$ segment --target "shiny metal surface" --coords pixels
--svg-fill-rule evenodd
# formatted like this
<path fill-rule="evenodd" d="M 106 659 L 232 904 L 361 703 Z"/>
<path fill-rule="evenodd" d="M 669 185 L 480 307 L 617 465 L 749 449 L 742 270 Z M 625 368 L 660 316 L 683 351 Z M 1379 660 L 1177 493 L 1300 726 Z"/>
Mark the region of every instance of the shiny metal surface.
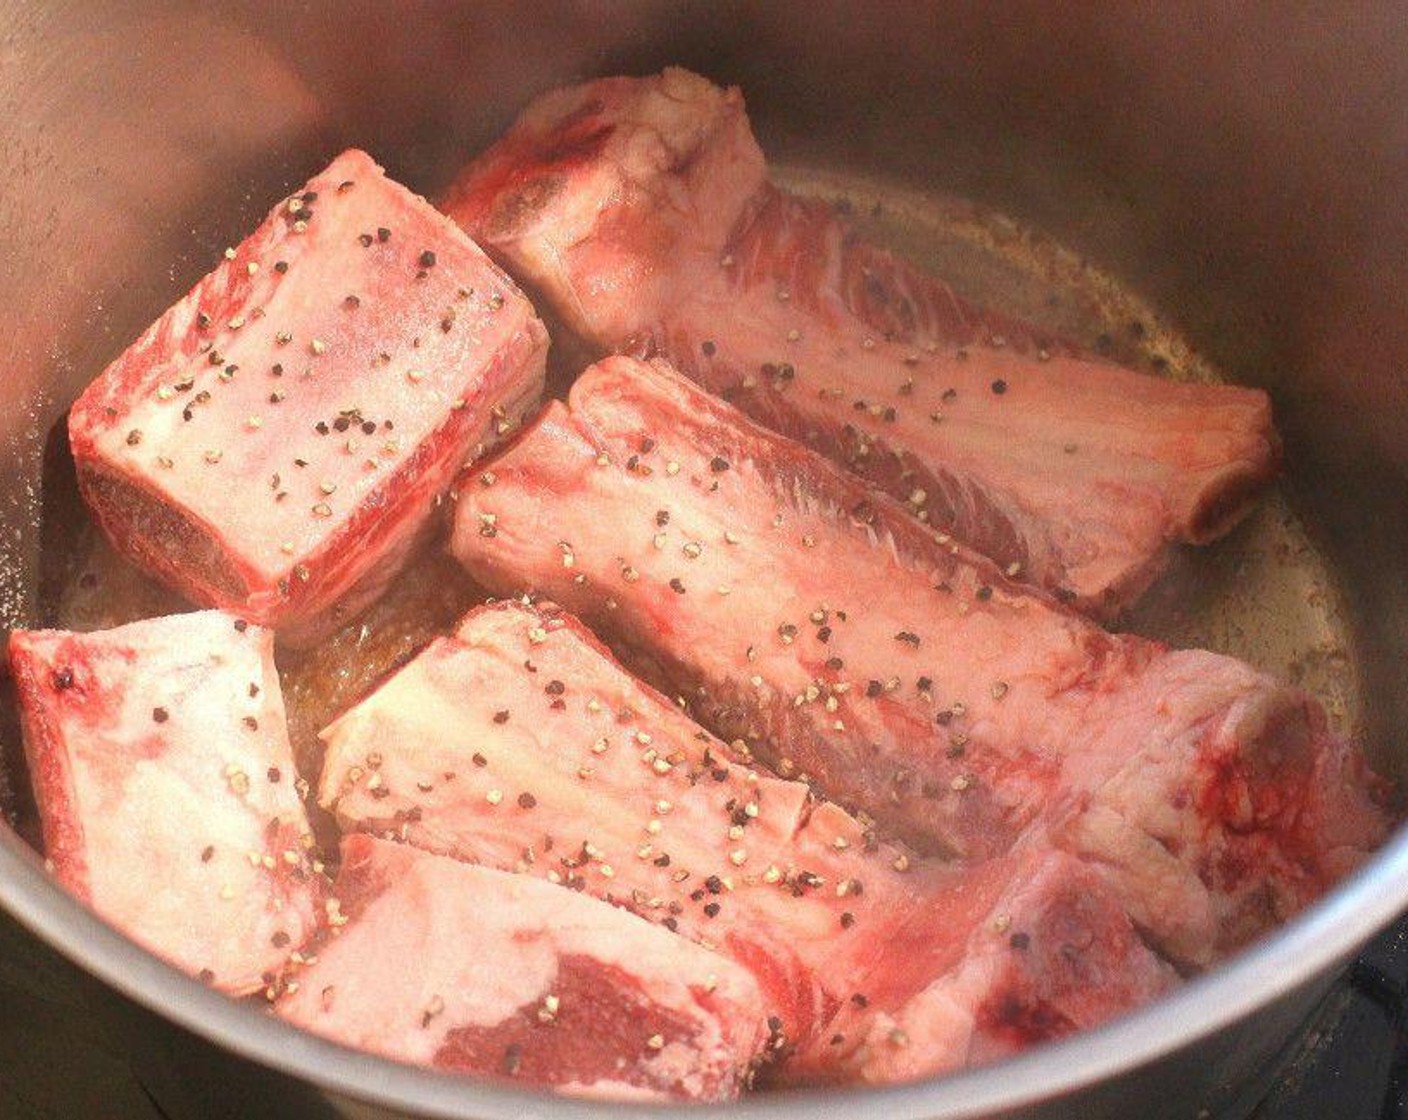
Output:
<path fill-rule="evenodd" d="M 1360 662 L 1365 734 L 1375 759 L 1401 777 L 1408 772 L 1408 687 L 1408 388 L 1408 22 L 1395 4 L 1341 4 L 1331 12 L 1191 3 L 1152 9 L 1023 1 L 1005 6 L 685 3 L 441 4 L 0 4 L 0 534 L 0 625 L 32 619 L 41 587 L 42 469 L 46 436 L 76 391 L 255 221 L 271 199 L 351 142 L 369 148 L 394 175 L 432 193 L 467 154 L 492 137 L 532 92 L 586 75 L 682 63 L 744 86 L 765 146 L 779 158 L 976 198 L 1049 230 L 1137 289 L 1223 370 L 1272 390 L 1288 448 L 1287 494 L 1337 573 Z M 1361 874 L 1280 934 L 1171 999 L 1108 1028 L 985 1071 L 883 1092 L 761 1097 L 729 1111 L 735 1116 L 960 1117 L 1190 1117 L 1200 1105 L 1233 1107 L 1303 1019 L 1338 963 L 1408 903 L 1408 840 L 1401 834 Z M 597 1116 L 623 1113 L 423 1073 L 342 1051 L 211 993 L 137 950 L 56 891 L 22 842 L 0 834 L 0 907 L 100 978 L 234 1052 L 355 1101 L 428 1116 Z"/>

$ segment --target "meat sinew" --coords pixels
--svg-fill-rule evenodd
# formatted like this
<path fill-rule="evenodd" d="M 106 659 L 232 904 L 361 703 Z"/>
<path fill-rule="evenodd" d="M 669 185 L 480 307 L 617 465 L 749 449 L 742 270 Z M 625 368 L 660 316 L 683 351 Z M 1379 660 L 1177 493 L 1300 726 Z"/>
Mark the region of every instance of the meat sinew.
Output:
<path fill-rule="evenodd" d="M 260 227 L 98 377 L 70 412 L 69 428 L 82 493 L 118 550 L 198 603 L 223 607 L 278 630 L 281 640 L 305 645 L 344 622 L 376 598 L 412 548 L 437 501 L 462 463 L 504 433 L 541 393 L 547 334 L 524 296 L 462 233 L 421 198 L 388 179 L 366 154 L 349 150 L 274 210 Z"/>
<path fill-rule="evenodd" d="M 123 932 L 176 965 L 232 995 L 265 989 L 317 928 L 320 896 L 305 813 L 297 792 L 270 632 L 221 612 L 207 611 L 139 622 L 105 632 L 15 631 L 10 638 L 10 663 L 18 687 L 26 750 L 42 822 L 47 858 L 59 882 Z"/>
<path fill-rule="evenodd" d="M 571 327 L 602 350 L 654 351 L 761 422 L 804 441 L 896 495 L 930 523 L 994 558 L 1003 569 L 1108 614 L 1137 596 L 1161 570 L 1171 541 L 1206 543 L 1233 526 L 1277 467 L 1278 446 L 1265 393 L 1238 387 L 1170 382 L 1077 354 L 1031 327 L 971 306 L 935 279 L 863 241 L 827 206 L 794 198 L 770 184 L 738 90 L 720 88 L 685 70 L 642 79 L 613 78 L 547 94 L 530 105 L 507 136 L 466 168 L 442 205 L 476 239 L 539 290 Z"/>
<path fill-rule="evenodd" d="M 361 835 L 345 838 L 337 884 L 339 930 L 276 1006 L 282 1016 L 309 1030 L 384 1056 L 450 1070 L 512 1077 L 575 1094 L 629 1098 L 733 1099 L 768 1041 L 761 1000 L 749 974 L 717 954 L 678 939 L 618 909 L 531 878 L 469 865 Z"/>
<path fill-rule="evenodd" d="M 803 776 L 844 805 L 860 807 L 917 845 L 973 861 L 1047 841 L 1093 862 L 1158 945 L 1183 962 L 1206 963 L 1305 905 L 1383 836 L 1386 825 L 1359 755 L 1326 731 L 1323 712 L 1312 699 L 1229 657 L 1112 634 L 1001 575 L 994 566 L 922 526 L 892 502 L 799 445 L 762 429 L 669 370 L 619 356 L 593 366 L 576 381 L 567 406 L 554 401 L 515 444 L 460 488 L 451 549 L 478 579 L 502 593 L 538 590 L 618 639 L 640 669 L 680 694 L 713 732 L 742 741 L 784 776 Z"/>
<path fill-rule="evenodd" d="M 470 612 L 452 637 L 442 638 L 324 732 L 328 748 L 319 797 L 344 826 L 392 836 L 435 852 L 537 876 L 615 903 L 694 941 L 713 946 L 755 975 L 773 1028 L 771 1049 L 791 1054 L 780 1076 L 789 1081 L 908 1078 L 987 1059 L 1032 1042 L 1095 1025 L 1167 989 L 1173 974 L 1152 956 L 1095 873 L 1061 852 L 1033 851 L 961 872 L 891 846 L 832 803 L 816 801 L 802 782 L 777 779 L 698 727 L 673 704 L 626 673 L 574 618 L 507 601 Z"/>

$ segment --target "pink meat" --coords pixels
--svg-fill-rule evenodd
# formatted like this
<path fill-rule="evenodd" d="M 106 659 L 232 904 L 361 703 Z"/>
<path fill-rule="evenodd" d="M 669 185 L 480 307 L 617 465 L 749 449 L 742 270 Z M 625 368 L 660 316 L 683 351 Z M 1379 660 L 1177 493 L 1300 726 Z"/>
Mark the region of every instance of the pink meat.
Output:
<path fill-rule="evenodd" d="M 879 841 L 870 829 L 831 803 L 816 801 L 803 783 L 777 779 L 698 727 L 674 705 L 626 673 L 574 618 L 508 601 L 472 611 L 453 637 L 438 639 L 380 689 L 329 727 L 320 798 L 345 827 L 397 838 L 434 852 L 538 876 L 609 901 L 727 956 L 754 974 L 774 1029 L 772 1047 L 792 1055 L 780 1076 L 789 1081 L 893 1080 L 938 1072 L 1097 1024 L 1167 989 L 1172 975 L 1141 943 L 1123 912 L 1091 871 L 1061 852 L 1032 851 L 960 872 Z M 923 1035 L 924 1045 L 906 1047 L 906 1034 Z"/>
<path fill-rule="evenodd" d="M 1235 659 L 1111 634 L 1002 576 L 992 564 L 925 528 L 897 506 L 799 445 L 768 432 L 663 367 L 613 357 L 582 374 L 565 406 L 554 402 L 514 445 L 459 490 L 452 550 L 483 584 L 506 594 L 530 589 L 551 596 L 616 638 L 647 674 L 666 684 L 724 740 L 740 739 L 785 776 L 803 776 L 844 805 L 861 808 L 917 845 L 971 860 L 990 858 L 1022 844 L 1051 842 L 1096 864 L 1140 926 L 1178 960 L 1204 964 L 1306 905 L 1385 835 L 1361 756 L 1328 733 L 1319 704 Z"/>
<path fill-rule="evenodd" d="M 964 1064 L 975 1065 L 1010 1056 L 1032 1045 L 1086 1030 L 1167 993 L 1176 983 L 1173 971 L 1145 946 L 1117 900 L 1095 871 L 1067 853 L 1035 847 L 987 862 L 957 877 L 937 900 L 931 924 L 908 926 L 901 937 L 878 952 L 884 967 L 872 976 L 874 1014 L 864 1020 L 842 1067 L 847 1077 L 875 1084 L 911 1080 Z M 925 965 L 928 982 L 911 994 L 916 962 Z M 901 981 L 897 992 L 881 980 Z"/>
<path fill-rule="evenodd" d="M 408 555 L 456 469 L 497 439 L 539 398 L 547 343 L 545 331 L 521 293 L 462 233 L 420 198 L 387 179 L 366 154 L 349 150 L 272 212 L 261 226 L 97 378 L 72 408 L 69 430 L 83 496 L 119 551 L 196 602 L 224 607 L 279 630 L 280 640 L 309 645 L 374 601 Z"/>
<path fill-rule="evenodd" d="M 144 621 L 103 632 L 17 631 L 10 636 L 10 665 L 18 687 L 26 751 L 42 823 L 47 860 L 58 882 L 123 932 L 180 968 L 233 995 L 275 988 L 286 961 L 315 933 L 321 895 L 311 855 L 312 840 L 295 780 L 270 632 L 221 612 L 209 611 Z"/>
<path fill-rule="evenodd" d="M 739 94 L 676 68 L 645 79 L 614 78 L 553 92 L 532 103 L 506 137 L 468 166 L 442 201 L 446 212 L 542 294 L 571 327 L 602 351 L 653 351 L 754 418 L 827 454 L 909 504 L 912 512 L 995 559 L 1005 570 L 1107 615 L 1134 599 L 1160 573 L 1170 542 L 1206 543 L 1235 525 L 1277 468 L 1278 444 L 1264 392 L 1219 385 L 1174 383 L 1083 356 L 1033 327 L 967 304 L 939 281 L 861 240 L 830 207 L 792 197 L 770 185 Z"/>
<path fill-rule="evenodd" d="M 597 1098 L 714 1101 L 733 1099 L 747 1083 L 767 1041 L 760 997 L 748 973 L 718 955 L 682 941 L 618 909 L 534 879 L 473 866 L 361 835 L 345 838 L 337 886 L 338 929 L 276 1006 L 281 1016 L 306 1029 L 372 1053 L 455 1072 L 498 1075 Z"/>

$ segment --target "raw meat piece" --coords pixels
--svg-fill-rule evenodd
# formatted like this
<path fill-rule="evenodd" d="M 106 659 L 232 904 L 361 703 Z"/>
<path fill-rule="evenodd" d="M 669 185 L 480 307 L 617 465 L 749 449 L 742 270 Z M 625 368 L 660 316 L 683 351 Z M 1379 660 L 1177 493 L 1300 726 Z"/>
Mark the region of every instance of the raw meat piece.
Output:
<path fill-rule="evenodd" d="M 453 637 L 438 639 L 380 689 L 329 727 L 320 799 L 344 827 L 370 830 L 432 851 L 546 878 L 615 903 L 690 939 L 713 946 L 753 973 L 776 1029 L 772 1046 L 792 1053 L 782 1077 L 791 1082 L 914 1077 L 1009 1052 L 1021 1045 L 1099 1023 L 1167 989 L 1173 975 L 1149 953 L 1097 877 L 1068 855 L 1037 850 L 961 872 L 897 849 L 831 803 L 815 801 L 804 785 L 759 771 L 623 670 L 575 618 L 507 601 L 470 612 Z M 923 1036 L 925 1045 L 910 1050 L 896 1031 Z"/>
<path fill-rule="evenodd" d="M 1204 543 L 1228 531 L 1275 472 L 1279 453 L 1266 394 L 1253 389 L 1165 381 L 1078 354 L 1032 327 L 963 303 L 945 285 L 860 239 L 830 207 L 793 198 L 770 185 L 739 94 L 675 68 L 648 79 L 613 78 L 550 93 L 531 104 L 509 134 L 462 172 L 441 206 L 601 350 L 661 353 L 681 370 L 765 424 L 810 444 L 910 504 L 911 511 L 990 556 L 1011 573 L 1110 616 L 1142 592 L 1164 566 L 1169 541 Z"/>
<path fill-rule="evenodd" d="M 374 601 L 408 555 L 457 468 L 507 431 L 540 394 L 547 341 L 544 330 L 523 295 L 462 233 L 421 199 L 386 178 L 367 154 L 348 151 L 273 211 L 261 226 L 96 379 L 70 413 L 69 430 L 83 495 L 118 550 L 198 603 L 225 607 L 278 630 L 281 641 L 309 645 Z"/>
<path fill-rule="evenodd" d="M 60 883 L 123 932 L 184 970 L 233 995 L 275 988 L 284 963 L 316 930 L 321 893 L 314 867 L 307 821 L 298 793 L 273 653 L 273 633 L 221 612 L 208 611 L 144 621 L 103 632 L 17 631 L 10 634 L 10 665 L 18 687 L 26 750 L 42 823 L 47 859 Z"/>
<path fill-rule="evenodd" d="M 956 1064 L 979 1064 L 1012 1055 L 1029 1046 L 1089 1029 L 1170 991 L 1177 983 L 1172 969 L 1149 951 L 1109 889 L 1094 870 L 1066 853 L 1033 847 L 974 867 L 935 902 L 941 905 L 928 925 L 913 925 L 904 931 L 909 937 L 879 951 L 888 968 L 873 975 L 871 1005 L 881 1010 L 862 1024 L 864 1032 L 843 1066 L 848 1077 L 876 1084 L 908 1080 L 941 1072 Z M 934 979 L 911 996 L 910 962 L 923 960 Z M 882 978 L 903 980 L 903 1001 L 877 981 Z"/>
<path fill-rule="evenodd" d="M 691 283 L 710 281 L 741 218 L 748 213 L 765 181 L 764 159 L 752 136 L 739 91 L 722 89 L 687 71 L 671 67 L 654 79 L 612 78 L 547 93 L 530 105 L 507 135 L 469 164 L 447 191 L 439 207 L 551 302 L 571 329 L 600 346 L 616 346 L 665 319 Z M 708 263 L 709 273 L 696 272 L 700 263 Z"/>
<path fill-rule="evenodd" d="M 973 861 L 1048 840 L 1097 864 L 1139 925 L 1176 959 L 1200 965 L 1251 938 L 1314 899 L 1386 833 L 1361 757 L 1327 732 L 1323 712 L 1312 699 L 1229 657 L 1112 634 L 1005 578 L 992 565 L 919 524 L 896 505 L 801 446 L 762 429 L 669 370 L 619 356 L 595 365 L 512 446 L 459 491 L 452 550 L 481 582 L 502 594 L 533 590 L 549 595 L 620 641 L 642 671 L 678 692 L 705 725 L 726 740 L 741 739 L 785 776 L 804 776 L 843 805 L 862 808 L 915 844 Z"/>
<path fill-rule="evenodd" d="M 462 1072 L 504 1075 L 581 1095 L 636 1099 L 728 1100 L 737 1096 L 768 1041 L 761 1002 L 750 975 L 721 956 L 678 939 L 610 906 L 539 881 L 426 854 L 410 847 L 356 835 L 345 838 L 336 888 L 340 926 L 276 1006 L 285 1019 L 345 1044 L 397 1059 Z"/>

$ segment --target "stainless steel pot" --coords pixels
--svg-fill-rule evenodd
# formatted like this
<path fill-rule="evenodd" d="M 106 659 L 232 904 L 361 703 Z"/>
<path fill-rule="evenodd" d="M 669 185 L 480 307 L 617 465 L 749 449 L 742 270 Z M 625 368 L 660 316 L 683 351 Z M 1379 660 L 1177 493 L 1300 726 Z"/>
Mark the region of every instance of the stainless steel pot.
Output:
<path fill-rule="evenodd" d="M 1006 6 L 584 2 L 518 8 L 515 4 L 5 4 L 0 7 L 0 356 L 0 624 L 33 621 L 46 575 L 38 565 L 55 507 L 40 503 L 47 435 L 79 388 L 261 215 L 268 202 L 350 142 L 369 148 L 397 177 L 432 191 L 538 89 L 597 73 L 651 70 L 675 61 L 745 87 L 764 145 L 774 154 L 980 198 L 1048 229 L 1133 284 L 1227 371 L 1272 390 L 1288 445 L 1289 491 L 1343 577 L 1368 701 L 1365 733 L 1375 762 L 1399 779 L 1407 773 L 1408 503 L 1408 96 L 1408 22 L 1398 4 L 1361 3 L 1317 11 L 1282 5 L 1070 5 L 1023 0 Z M 729 1115 L 895 1117 L 1191 1117 L 1199 1106 L 1237 1108 L 1357 946 L 1408 904 L 1408 837 L 1402 836 L 1311 913 L 1177 996 L 1107 1028 L 992 1068 L 897 1090 L 756 1097 Z M 622 1112 L 433 1075 L 342 1051 L 211 993 L 148 957 L 61 894 L 19 838 L 0 828 L 0 904 L 36 935 L 139 1003 L 272 1071 L 275 1090 L 316 1085 L 347 1114 L 582 1117 Z"/>

